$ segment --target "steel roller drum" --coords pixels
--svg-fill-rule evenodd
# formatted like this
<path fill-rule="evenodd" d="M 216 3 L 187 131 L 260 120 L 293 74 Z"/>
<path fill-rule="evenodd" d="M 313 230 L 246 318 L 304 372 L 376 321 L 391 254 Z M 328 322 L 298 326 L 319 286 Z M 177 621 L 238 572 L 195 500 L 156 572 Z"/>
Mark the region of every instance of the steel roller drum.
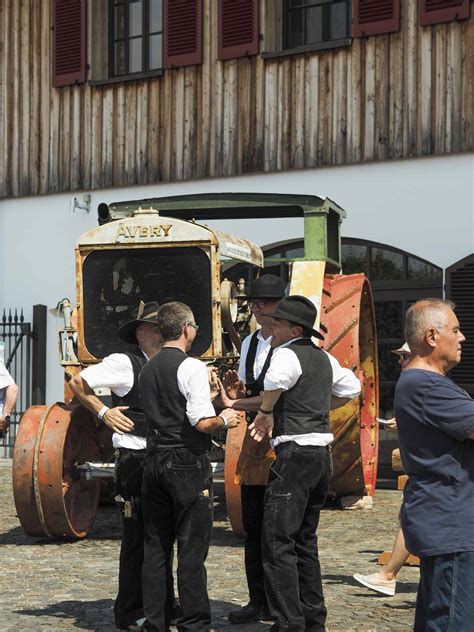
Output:
<path fill-rule="evenodd" d="M 54 538 L 82 538 L 86 536 L 94 520 L 99 498 L 100 482 L 96 480 L 86 480 L 79 475 L 76 464 L 100 460 L 100 448 L 94 420 L 84 408 L 56 403 L 49 406 L 33 406 L 26 411 L 21 420 L 15 446 L 13 461 L 13 487 L 15 504 L 20 522 L 26 533 L 32 536 L 44 536 Z"/>

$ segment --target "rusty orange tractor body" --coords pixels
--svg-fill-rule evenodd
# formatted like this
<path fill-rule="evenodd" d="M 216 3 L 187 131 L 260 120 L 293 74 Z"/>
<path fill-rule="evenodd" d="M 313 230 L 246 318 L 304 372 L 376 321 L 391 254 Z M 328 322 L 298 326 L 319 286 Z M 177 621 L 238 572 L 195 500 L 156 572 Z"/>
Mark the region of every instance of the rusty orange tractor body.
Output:
<path fill-rule="evenodd" d="M 331 429 L 335 437 L 333 449 L 334 467 L 330 493 L 335 497 L 372 495 L 375 489 L 378 445 L 378 388 L 375 320 L 371 288 L 364 274 L 341 275 L 339 224 L 346 213 L 331 200 L 306 195 L 220 194 L 157 199 L 99 207 L 99 226 L 80 237 L 76 249 L 77 297 L 74 311 L 66 299 L 60 305 L 65 325 L 59 333 L 60 356 L 65 372 L 65 403 L 30 407 L 22 417 L 15 445 L 13 476 L 16 509 L 25 532 L 33 536 L 82 538 L 87 535 L 97 511 L 101 480 L 113 476 L 111 437 L 106 428 L 74 400 L 68 383 L 72 376 L 111 353 L 127 349 L 116 337 L 117 328 L 130 317 L 138 302 L 180 300 L 190 305 L 201 328 L 190 353 L 208 363 L 229 366 L 237 364 L 242 338 L 256 327 L 245 299 L 245 282 L 224 272 L 233 262 L 245 267 L 253 279 L 265 265 L 261 249 L 252 242 L 203 226 L 194 220 L 254 217 L 305 217 L 305 257 L 290 262 L 289 293 L 305 294 L 318 306 L 318 322 L 325 339 L 320 345 L 358 375 L 362 384 L 362 395 L 331 413 Z M 237 534 L 243 535 L 240 508 L 240 489 L 237 469 L 246 423 L 222 435 L 216 459 L 224 461 L 226 499 L 232 527 Z M 107 402 L 108 391 L 95 392 Z"/>

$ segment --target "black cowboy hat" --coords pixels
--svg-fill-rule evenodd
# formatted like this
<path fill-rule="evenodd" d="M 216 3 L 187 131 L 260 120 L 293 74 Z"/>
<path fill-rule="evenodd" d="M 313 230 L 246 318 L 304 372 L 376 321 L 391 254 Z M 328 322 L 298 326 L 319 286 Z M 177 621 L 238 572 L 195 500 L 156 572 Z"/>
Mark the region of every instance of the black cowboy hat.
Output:
<path fill-rule="evenodd" d="M 136 340 L 135 331 L 139 324 L 144 323 L 155 323 L 159 305 L 157 302 L 153 302 L 145 303 L 141 301 L 138 307 L 132 313 L 133 319 L 122 324 L 118 330 L 118 336 L 125 342 L 133 344 L 137 342 Z"/>
<path fill-rule="evenodd" d="M 274 312 L 265 315 L 277 319 L 282 319 L 302 326 L 311 331 L 311 335 L 321 340 L 325 339 L 318 331 L 313 328 L 317 314 L 317 310 L 315 306 L 310 300 L 303 296 L 297 295 L 292 295 L 281 300 Z"/>
<path fill-rule="evenodd" d="M 285 285 L 281 278 L 271 274 L 265 274 L 252 282 L 249 293 L 247 294 L 246 298 L 250 300 L 253 299 L 276 299 L 276 300 L 284 298 L 285 294 Z"/>

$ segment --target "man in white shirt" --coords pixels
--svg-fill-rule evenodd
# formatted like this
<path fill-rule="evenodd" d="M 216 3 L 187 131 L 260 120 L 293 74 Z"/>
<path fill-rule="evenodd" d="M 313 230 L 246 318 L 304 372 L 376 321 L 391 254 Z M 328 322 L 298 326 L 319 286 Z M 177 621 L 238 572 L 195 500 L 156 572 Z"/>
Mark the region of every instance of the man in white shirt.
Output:
<path fill-rule="evenodd" d="M 133 352 L 111 354 L 98 364 L 88 367 L 72 378 L 70 385 L 79 403 L 101 419 L 114 433 L 112 438 L 116 459 L 116 496 L 122 517 L 123 529 L 119 574 L 119 590 L 114 609 L 116 626 L 120 629 L 138 629 L 139 622 L 143 617 L 142 588 L 143 540 L 143 521 L 141 501 L 141 491 L 146 444 L 146 424 L 138 389 L 138 377 L 142 368 L 161 348 L 161 340 L 156 322 L 158 303 L 153 302 L 146 304 L 141 303 L 132 320 L 125 323 L 118 329 L 118 335 L 123 341 L 137 347 Z M 92 390 L 101 387 L 111 389 L 113 407 L 108 409 Z M 170 568 L 166 580 L 173 586 L 172 572 Z"/>
<path fill-rule="evenodd" d="M 333 440 L 329 425 L 333 371 L 329 357 L 311 341 L 311 337 L 322 338 L 321 334 L 313 328 L 317 313 L 314 305 L 306 297 L 294 295 L 282 300 L 272 315 L 272 346 L 275 350 L 265 378 L 262 403 L 250 430 L 257 443 L 269 437 L 276 454 L 265 496 L 263 536 L 262 541 L 265 585 L 270 613 L 275 622 L 271 629 L 277 632 L 324 632 L 326 618 L 319 560 L 315 533 L 318 524 L 320 511 L 324 504 L 332 473 L 332 464 L 329 446 Z"/>
<path fill-rule="evenodd" d="M 16 384 L 2 361 L 0 364 L 0 438 L 7 434 L 10 424 L 10 418 L 15 407 L 18 395 L 18 387 Z"/>
<path fill-rule="evenodd" d="M 243 624 L 269 618 L 264 586 L 261 545 L 263 524 L 264 498 L 270 465 L 276 456 L 266 441 L 261 447 L 256 444 L 247 431 L 238 464 L 237 476 L 241 486 L 242 516 L 246 532 L 245 549 L 245 566 L 249 595 L 249 603 L 239 610 L 230 611 L 228 617 L 233 624 Z M 226 382 L 229 394 L 233 397 L 248 397 L 237 401 L 226 399 L 221 403 L 237 410 L 247 410 L 247 422 L 253 421 L 257 410 L 260 404 L 264 380 L 272 355 L 271 340 L 271 319 L 267 314 L 274 311 L 280 301 L 284 297 L 285 287 L 281 279 L 273 275 L 263 275 L 252 284 L 248 297 L 251 308 L 261 328 L 243 341 L 238 372 L 228 373 Z M 343 368 L 333 356 L 324 352 L 330 361 L 333 371 L 332 397 L 331 408 L 337 408 L 360 394 L 360 382 L 350 369 Z"/>
<path fill-rule="evenodd" d="M 147 457 L 145 462 L 143 492 L 145 532 L 145 552 L 143 570 L 143 589 L 145 621 L 143 629 L 155 632 L 164 632 L 169 629 L 170 615 L 166 597 L 161 588 L 165 583 L 165 573 L 172 555 L 174 540 L 178 542 L 178 588 L 182 615 L 178 618 L 177 627 L 184 632 L 210 630 L 211 617 L 205 565 L 212 528 L 213 503 L 212 470 L 209 458 L 211 443 L 211 433 L 218 429 L 235 427 L 239 421 L 239 415 L 231 410 L 223 410 L 217 417 L 211 401 L 208 373 L 204 363 L 187 355 L 199 329 L 190 307 L 178 301 L 162 305 L 158 312 L 157 323 L 163 342 L 162 350 L 144 367 L 140 376 L 139 385 L 149 432 L 147 438 Z"/>

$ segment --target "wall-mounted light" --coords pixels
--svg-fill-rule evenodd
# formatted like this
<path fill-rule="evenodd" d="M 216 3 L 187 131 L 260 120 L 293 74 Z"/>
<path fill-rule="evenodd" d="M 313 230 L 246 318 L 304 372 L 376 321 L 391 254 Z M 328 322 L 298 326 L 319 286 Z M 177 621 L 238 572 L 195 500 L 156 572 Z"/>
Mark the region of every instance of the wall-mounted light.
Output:
<path fill-rule="evenodd" d="M 83 194 L 82 197 L 82 202 L 76 197 L 71 198 L 70 207 L 70 213 L 75 214 L 77 210 L 82 210 L 88 213 L 90 212 L 91 194 Z"/>

